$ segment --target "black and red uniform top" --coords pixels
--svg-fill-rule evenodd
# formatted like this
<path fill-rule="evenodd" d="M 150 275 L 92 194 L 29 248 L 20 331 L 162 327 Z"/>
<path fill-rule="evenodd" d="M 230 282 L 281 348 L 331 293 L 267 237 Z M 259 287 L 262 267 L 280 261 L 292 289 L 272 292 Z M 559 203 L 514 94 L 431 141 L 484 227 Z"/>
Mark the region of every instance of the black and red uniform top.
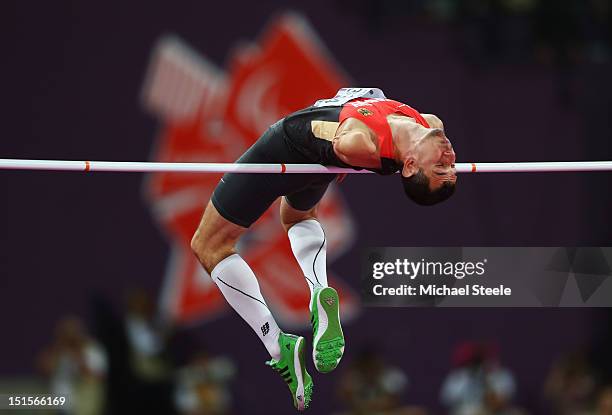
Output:
<path fill-rule="evenodd" d="M 311 121 L 316 120 L 337 122 L 341 123 L 348 118 L 354 118 L 358 119 L 368 126 L 376 135 L 380 149 L 381 169 L 367 169 L 383 175 L 395 173 L 402 168 L 393 160 L 393 148 L 392 133 L 386 117 L 391 114 L 398 114 L 410 117 L 425 127 L 430 128 L 427 122 L 418 111 L 407 105 L 394 100 L 378 98 L 359 98 L 350 101 L 341 106 L 310 107 L 296 112 L 286 117 L 283 121 L 284 128 L 288 139 L 288 144 L 304 155 L 309 161 L 314 163 L 359 169 L 364 167 L 348 165 L 339 159 L 335 153 L 331 141 L 315 137 L 312 131 Z"/>

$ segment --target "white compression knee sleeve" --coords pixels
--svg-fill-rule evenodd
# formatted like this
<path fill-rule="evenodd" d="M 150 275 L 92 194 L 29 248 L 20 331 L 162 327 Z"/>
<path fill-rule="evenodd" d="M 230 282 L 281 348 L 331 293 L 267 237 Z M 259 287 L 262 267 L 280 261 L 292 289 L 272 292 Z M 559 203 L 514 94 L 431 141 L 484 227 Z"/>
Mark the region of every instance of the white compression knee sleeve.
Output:
<path fill-rule="evenodd" d="M 278 340 L 280 329 L 267 306 L 261 293 L 257 279 L 250 267 L 238 254 L 233 254 L 217 264 L 210 274 L 212 278 L 229 304 L 251 327 L 258 335 L 273 359 L 279 360 L 280 356 L 280 351 Z"/>
<path fill-rule="evenodd" d="M 319 222 L 313 219 L 310 219 L 299 222 L 291 227 L 288 232 L 288 235 L 294 255 L 298 262 L 307 281 L 312 294 L 314 286 L 328 287 L 326 268 L 326 248 L 327 246 L 325 234 Z"/>

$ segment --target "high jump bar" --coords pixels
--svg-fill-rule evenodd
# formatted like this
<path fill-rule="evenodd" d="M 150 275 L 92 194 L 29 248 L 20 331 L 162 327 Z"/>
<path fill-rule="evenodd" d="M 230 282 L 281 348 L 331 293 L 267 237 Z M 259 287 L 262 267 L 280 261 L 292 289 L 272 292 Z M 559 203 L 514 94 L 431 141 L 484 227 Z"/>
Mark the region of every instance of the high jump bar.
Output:
<path fill-rule="evenodd" d="M 259 164 L 215 163 L 151 162 L 93 161 L 13 159 L 0 159 L 0 170 L 34 170 L 57 171 L 112 172 L 156 173 L 293 173 L 371 173 L 370 171 L 336 167 L 328 167 L 317 164 Z M 612 171 L 612 161 L 572 161 L 568 162 L 510 162 L 488 163 L 455 163 L 457 173 L 501 173 L 524 172 L 576 172 L 599 171 Z"/>

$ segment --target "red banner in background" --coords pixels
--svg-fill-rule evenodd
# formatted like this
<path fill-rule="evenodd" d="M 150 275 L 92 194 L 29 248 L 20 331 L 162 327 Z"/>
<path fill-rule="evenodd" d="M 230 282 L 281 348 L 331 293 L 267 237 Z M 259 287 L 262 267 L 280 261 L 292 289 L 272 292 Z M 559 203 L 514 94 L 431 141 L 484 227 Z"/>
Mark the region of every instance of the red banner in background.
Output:
<path fill-rule="evenodd" d="M 164 37 L 154 50 L 143 90 L 144 105 L 162 124 L 151 160 L 162 161 L 233 162 L 251 145 L 268 126 L 289 113 L 313 104 L 317 99 L 333 96 L 338 89 L 348 83 L 306 21 L 300 15 L 286 14 L 274 20 L 265 31 L 258 43 L 238 48 L 232 55 L 227 73 L 216 67 L 176 38 Z M 153 214 L 171 244 L 171 255 L 166 273 L 162 307 L 168 317 L 175 322 L 186 323 L 213 318 L 228 307 L 217 288 L 190 251 L 190 240 L 220 175 L 161 173 L 149 175 L 145 184 L 146 195 Z M 287 236 L 281 226 L 277 201 L 251 228 L 240 241 L 238 249 L 258 277 L 265 297 L 276 317 L 286 326 L 302 326 L 307 324 L 309 293 L 305 280 L 292 254 Z M 320 215 L 328 237 L 328 263 L 350 247 L 354 238 L 354 228 L 350 213 L 336 188 L 332 185 L 321 203 Z M 343 318 L 350 318 L 357 311 L 357 296 L 347 285 L 330 273 L 330 284 L 337 288 L 343 302 Z"/>

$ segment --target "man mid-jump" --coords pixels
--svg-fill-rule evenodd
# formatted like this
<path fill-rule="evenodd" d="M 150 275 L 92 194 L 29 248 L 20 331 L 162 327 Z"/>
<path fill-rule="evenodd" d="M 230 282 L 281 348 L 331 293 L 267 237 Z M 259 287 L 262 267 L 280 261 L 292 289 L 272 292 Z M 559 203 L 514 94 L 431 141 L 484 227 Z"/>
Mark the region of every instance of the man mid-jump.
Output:
<path fill-rule="evenodd" d="M 272 358 L 267 364 L 277 371 L 288 384 L 296 408 L 301 411 L 309 405 L 312 393 L 312 380 L 305 367 L 304 353 L 305 339 L 299 336 L 283 333 L 271 313 L 261 293 L 256 276 L 235 248 L 238 239 L 266 210 L 281 195 L 280 214 L 282 225 L 287 232 L 293 252 L 304 274 L 311 293 L 310 307 L 313 330 L 313 360 L 317 370 L 325 374 L 336 368 L 343 354 L 345 343 L 339 317 L 339 304 L 337 292 L 328 286 L 326 270 L 326 236 L 317 218 L 317 207 L 330 182 L 336 178 L 337 174 L 244 174 L 226 173 L 214 191 L 191 243 L 192 249 L 227 301 L 258 335 Z M 371 170 L 383 175 L 401 172 L 401 180 L 407 196 L 419 205 L 431 205 L 445 200 L 453 194 L 456 181 L 455 154 L 440 119 L 434 115 L 422 114 L 405 104 L 386 98 L 380 89 L 373 88 L 348 88 L 340 90 L 334 98 L 317 101 L 313 106 L 296 112 L 275 123 L 238 159 L 237 163 L 317 163 L 322 165 Z"/>

